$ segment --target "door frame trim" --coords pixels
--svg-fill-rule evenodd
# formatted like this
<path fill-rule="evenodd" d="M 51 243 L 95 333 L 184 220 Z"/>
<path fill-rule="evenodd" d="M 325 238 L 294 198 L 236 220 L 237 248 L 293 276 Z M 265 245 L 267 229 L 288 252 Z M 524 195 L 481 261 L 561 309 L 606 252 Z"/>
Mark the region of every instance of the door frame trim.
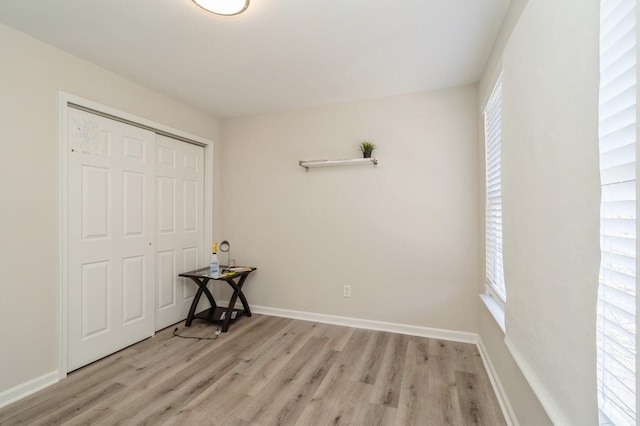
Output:
<path fill-rule="evenodd" d="M 67 205 L 68 200 L 67 187 L 67 173 L 69 148 L 67 144 L 67 137 L 68 133 L 67 122 L 68 117 L 67 108 L 71 107 L 93 113 L 108 118 L 142 128 L 185 142 L 204 147 L 204 165 L 205 169 L 204 184 L 204 243 L 206 247 L 207 238 L 213 240 L 214 158 L 214 141 L 190 134 L 150 120 L 139 117 L 59 90 L 58 95 L 59 123 L 58 130 L 59 151 L 58 160 L 58 211 L 59 215 L 58 238 L 58 322 L 57 326 L 58 336 L 58 381 L 67 376 L 67 309 L 68 273 L 67 256 L 68 252 L 67 229 L 67 220 L 68 216 Z M 204 249 L 200 261 L 203 265 L 206 260 Z"/>

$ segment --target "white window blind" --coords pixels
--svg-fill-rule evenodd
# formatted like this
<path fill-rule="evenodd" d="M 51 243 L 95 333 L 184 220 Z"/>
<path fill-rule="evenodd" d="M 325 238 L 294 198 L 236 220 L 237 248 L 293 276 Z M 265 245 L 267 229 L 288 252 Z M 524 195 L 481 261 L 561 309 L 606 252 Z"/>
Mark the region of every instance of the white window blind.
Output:
<path fill-rule="evenodd" d="M 501 181 L 501 121 L 502 99 L 502 78 L 500 75 L 484 111 L 485 139 L 486 197 L 486 275 L 487 285 L 493 294 L 497 296 L 504 302 L 506 301 L 506 292 L 503 269 L 502 230 Z"/>
<path fill-rule="evenodd" d="M 601 258 L 597 313 L 597 372 L 598 400 L 600 411 L 615 425 L 636 425 L 636 205 L 636 0 L 602 0 L 600 14 L 601 18 L 600 39 L 600 80 L 599 136 L 601 185 Z"/>

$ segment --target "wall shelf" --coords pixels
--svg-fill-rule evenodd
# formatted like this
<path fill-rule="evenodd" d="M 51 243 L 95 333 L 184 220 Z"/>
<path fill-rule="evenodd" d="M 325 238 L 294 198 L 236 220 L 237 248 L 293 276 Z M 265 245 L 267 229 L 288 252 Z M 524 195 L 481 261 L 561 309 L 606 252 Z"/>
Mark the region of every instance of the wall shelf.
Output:
<path fill-rule="evenodd" d="M 310 168 L 312 168 L 342 166 L 365 165 L 372 165 L 376 166 L 378 163 L 378 158 L 358 158 L 354 159 L 348 159 L 326 160 L 300 160 L 299 165 L 309 171 Z"/>

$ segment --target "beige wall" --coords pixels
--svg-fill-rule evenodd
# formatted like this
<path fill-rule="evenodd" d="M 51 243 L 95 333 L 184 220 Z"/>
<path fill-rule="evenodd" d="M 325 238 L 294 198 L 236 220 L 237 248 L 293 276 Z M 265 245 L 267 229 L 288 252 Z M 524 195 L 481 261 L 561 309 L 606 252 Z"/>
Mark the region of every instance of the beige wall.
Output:
<path fill-rule="evenodd" d="M 256 305 L 464 331 L 476 331 L 478 258 L 477 241 L 477 86 L 465 86 L 460 88 L 327 106 L 223 121 L 224 232 L 239 263 L 255 264 L 260 270 L 246 288 L 250 301 Z M 379 167 L 361 166 L 305 170 L 298 165 L 298 160 L 359 157 L 358 144 L 363 140 L 370 140 L 379 146 L 374 153 L 380 160 Z M 343 285 L 352 285 L 352 298 L 343 298 Z"/>
<path fill-rule="evenodd" d="M 0 392 L 57 369 L 58 344 L 57 327 L 58 223 L 58 91 L 64 91 L 210 140 L 219 141 L 219 124 L 217 120 L 135 83 L 62 52 L 0 24 L 0 140 L 3 150 L 0 160 L 0 193 L 2 197 L 0 212 L 0 333 L 2 349 L 0 353 Z M 215 230 L 220 228 L 219 215 L 215 210 Z"/>
<path fill-rule="evenodd" d="M 595 309 L 599 255 L 599 184 L 597 126 L 598 58 L 598 1 L 575 1 L 530 0 L 506 41 L 502 59 L 495 53 L 480 84 L 482 106 L 499 71 L 503 67 L 503 135 L 502 139 L 503 231 L 505 278 L 507 288 L 506 343 L 496 337 L 496 325 L 486 319 L 481 321 L 480 332 L 516 412 L 521 424 L 545 424 L 529 421 L 541 417 L 540 404 L 556 424 L 597 424 L 597 409 L 595 395 Z M 535 401 L 531 388 L 540 402 Z"/>

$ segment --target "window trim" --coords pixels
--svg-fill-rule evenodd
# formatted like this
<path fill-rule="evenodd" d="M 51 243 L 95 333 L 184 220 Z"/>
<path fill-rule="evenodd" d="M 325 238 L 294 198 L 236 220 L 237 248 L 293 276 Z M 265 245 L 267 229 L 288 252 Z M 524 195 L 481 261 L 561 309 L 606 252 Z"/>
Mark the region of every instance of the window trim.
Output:
<path fill-rule="evenodd" d="M 502 180 L 501 171 L 502 131 L 502 98 L 503 88 L 502 71 L 497 78 L 483 111 L 484 137 L 484 173 L 485 189 L 484 193 L 485 199 L 485 249 L 485 286 L 492 291 L 488 294 L 499 303 L 503 311 L 506 301 L 506 285 L 504 277 L 503 234 L 502 211 Z M 499 230 L 495 231 L 497 227 L 489 227 L 489 210 L 491 206 L 496 204 L 489 200 L 499 198 L 500 219 Z M 497 169 L 498 179 L 498 196 L 490 196 L 489 183 L 492 177 L 490 173 L 495 174 Z M 493 261 L 489 255 L 490 251 L 488 243 L 490 239 L 499 240 L 494 248 L 496 255 Z M 492 260 L 495 264 L 491 267 L 496 269 L 492 274 L 488 265 Z M 490 168 L 490 160 L 497 161 L 497 167 Z M 492 149 L 500 150 L 497 154 L 489 154 Z M 498 128 L 490 129 L 488 124 L 494 124 Z M 497 111 L 499 116 L 490 116 Z M 498 251 L 500 255 L 496 256 Z M 502 282 L 494 282 L 496 280 Z"/>
<path fill-rule="evenodd" d="M 490 313 L 503 333 L 506 334 L 505 306 L 502 301 L 498 298 L 492 295 L 491 290 L 487 287 L 485 293 L 478 294 L 483 303 Z"/>

